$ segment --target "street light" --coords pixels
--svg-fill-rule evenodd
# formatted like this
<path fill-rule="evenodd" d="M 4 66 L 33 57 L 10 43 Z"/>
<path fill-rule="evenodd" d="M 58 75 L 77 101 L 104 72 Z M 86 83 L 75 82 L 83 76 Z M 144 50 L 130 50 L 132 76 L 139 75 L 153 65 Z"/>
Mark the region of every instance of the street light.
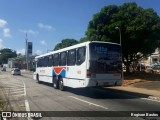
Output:
<path fill-rule="evenodd" d="M 115 27 L 116 30 L 119 30 L 120 42 L 120 46 L 121 44 L 121 29 L 119 27 Z"/>

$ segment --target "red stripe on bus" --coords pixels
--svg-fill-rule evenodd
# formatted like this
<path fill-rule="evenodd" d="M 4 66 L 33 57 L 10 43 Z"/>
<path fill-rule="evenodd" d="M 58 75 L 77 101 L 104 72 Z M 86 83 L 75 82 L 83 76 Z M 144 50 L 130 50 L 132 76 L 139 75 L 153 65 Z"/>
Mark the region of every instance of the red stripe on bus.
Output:
<path fill-rule="evenodd" d="M 66 69 L 66 67 L 56 67 L 54 68 L 53 68 L 56 74 L 60 74 L 63 69 Z"/>

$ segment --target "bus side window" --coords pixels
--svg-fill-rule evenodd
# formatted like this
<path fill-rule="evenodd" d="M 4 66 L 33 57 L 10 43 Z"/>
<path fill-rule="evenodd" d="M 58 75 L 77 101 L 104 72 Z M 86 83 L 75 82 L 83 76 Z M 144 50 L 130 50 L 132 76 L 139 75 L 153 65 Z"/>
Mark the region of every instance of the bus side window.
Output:
<path fill-rule="evenodd" d="M 48 57 L 46 55 L 43 59 L 43 67 L 47 67 L 48 65 Z"/>
<path fill-rule="evenodd" d="M 39 67 L 42 67 L 42 60 L 44 59 L 40 58 Z"/>
<path fill-rule="evenodd" d="M 44 56 L 42 59 L 41 57 L 41 62 L 40 66 L 43 67 L 45 66 L 44 63 L 45 65 L 44 60 Z"/>
<path fill-rule="evenodd" d="M 37 63 L 36 61 L 37 64 L 37 67 L 39 67 L 39 59 L 37 59 Z"/>
<path fill-rule="evenodd" d="M 57 54 L 54 54 L 53 59 L 53 66 L 58 66 L 59 64 L 59 53 L 55 53 Z"/>
<path fill-rule="evenodd" d="M 67 52 L 63 52 L 61 53 L 60 54 L 60 66 L 65 66 L 66 64 L 66 62 Z"/>
<path fill-rule="evenodd" d="M 85 55 L 86 57 L 85 53 L 86 55 L 86 47 L 80 47 L 79 49 L 78 47 L 77 54 L 77 59 L 76 63 L 77 65 L 81 65 L 85 60 Z"/>
<path fill-rule="evenodd" d="M 75 65 L 76 61 L 76 49 L 72 49 L 74 50 L 69 50 L 68 53 L 67 60 L 67 64 L 68 66 L 72 66 Z"/>
<path fill-rule="evenodd" d="M 39 67 L 42 67 L 42 64 L 43 58 L 40 58 L 39 61 Z"/>
<path fill-rule="evenodd" d="M 53 56 L 51 54 L 49 57 L 48 67 L 51 67 L 53 64 Z"/>

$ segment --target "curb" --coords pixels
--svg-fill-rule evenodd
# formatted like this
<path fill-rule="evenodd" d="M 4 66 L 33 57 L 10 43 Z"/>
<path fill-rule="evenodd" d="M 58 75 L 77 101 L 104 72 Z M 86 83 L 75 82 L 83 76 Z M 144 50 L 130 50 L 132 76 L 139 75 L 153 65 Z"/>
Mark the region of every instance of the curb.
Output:
<path fill-rule="evenodd" d="M 146 82 L 146 81 L 141 79 L 137 79 L 135 80 L 123 80 L 124 83 L 121 85 L 124 86 L 133 85 L 133 84 L 142 82 Z M 130 82 L 125 82 L 128 81 Z"/>
<path fill-rule="evenodd" d="M 160 97 L 155 95 L 149 94 L 146 92 L 147 93 L 141 92 L 142 93 L 138 92 L 137 91 L 137 90 L 124 89 L 120 87 L 117 88 L 115 87 L 116 88 L 112 87 L 110 89 L 118 91 L 118 90 L 123 91 L 123 93 L 128 95 L 132 97 L 140 97 L 142 99 L 149 100 L 153 101 L 160 102 Z M 125 87 L 127 86 L 123 86 L 121 87 Z"/>
<path fill-rule="evenodd" d="M 150 99 L 154 101 L 160 102 L 160 97 L 150 96 L 147 98 Z"/>

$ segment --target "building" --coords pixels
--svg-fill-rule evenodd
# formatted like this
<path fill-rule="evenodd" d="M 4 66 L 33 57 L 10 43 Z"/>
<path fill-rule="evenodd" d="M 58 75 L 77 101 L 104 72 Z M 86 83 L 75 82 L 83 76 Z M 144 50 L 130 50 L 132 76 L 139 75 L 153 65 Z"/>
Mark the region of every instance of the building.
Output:
<path fill-rule="evenodd" d="M 160 48 L 157 48 L 154 53 L 151 54 L 145 62 L 149 65 L 151 64 L 160 63 Z"/>
<path fill-rule="evenodd" d="M 160 48 L 157 48 L 154 53 L 150 56 L 150 64 L 159 63 L 160 63 Z"/>
<path fill-rule="evenodd" d="M 9 58 L 8 61 L 8 68 L 14 68 L 27 69 L 26 56 L 19 56 L 15 58 Z M 29 56 L 28 59 L 28 70 L 34 70 L 35 68 L 35 56 Z"/>

